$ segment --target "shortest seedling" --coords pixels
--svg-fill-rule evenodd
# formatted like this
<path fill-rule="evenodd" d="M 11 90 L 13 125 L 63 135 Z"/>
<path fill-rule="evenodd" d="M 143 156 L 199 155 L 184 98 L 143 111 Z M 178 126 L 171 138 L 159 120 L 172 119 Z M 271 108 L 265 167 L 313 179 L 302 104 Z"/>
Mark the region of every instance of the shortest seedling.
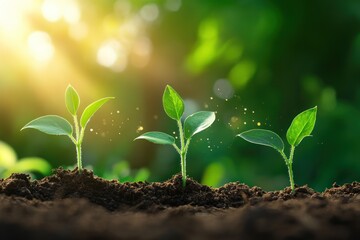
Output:
<path fill-rule="evenodd" d="M 304 111 L 297 115 L 293 120 L 290 126 L 287 131 L 286 137 L 288 142 L 290 145 L 290 153 L 288 158 L 284 152 L 284 144 L 281 138 L 275 133 L 269 130 L 261 129 L 255 129 L 249 130 L 237 135 L 247 141 L 252 143 L 271 147 L 278 151 L 284 159 L 287 166 L 290 182 L 292 192 L 294 192 L 295 188 L 292 165 L 293 161 L 294 153 L 295 149 L 305 137 L 312 136 L 310 135 L 314 128 L 316 120 L 317 107 L 315 107 Z"/>
<path fill-rule="evenodd" d="M 64 135 L 69 137 L 76 147 L 77 157 L 77 162 L 78 170 L 81 171 L 82 169 L 82 156 L 81 147 L 83 140 L 86 127 L 91 118 L 100 107 L 104 104 L 111 99 L 114 99 L 114 97 L 108 97 L 100 99 L 92 103 L 86 107 L 81 116 L 79 125 L 77 114 L 80 102 L 80 98 L 78 94 L 74 88 L 69 84 L 65 93 L 65 103 L 68 110 L 73 118 L 75 130 L 75 136 L 73 136 L 73 126 L 65 119 L 59 116 L 55 115 L 48 115 L 40 117 L 30 122 L 24 126 L 21 130 L 25 129 L 30 128 L 36 129 L 47 134 L 54 135 Z"/>
<path fill-rule="evenodd" d="M 167 85 L 164 92 L 162 100 L 164 109 L 166 114 L 177 122 L 178 127 L 179 131 L 180 147 L 175 143 L 175 138 L 168 134 L 161 132 L 147 132 L 136 138 L 135 140 L 140 139 L 144 139 L 157 144 L 168 144 L 173 146 L 179 154 L 181 159 L 181 170 L 183 187 L 187 186 L 186 185 L 186 157 L 190 141 L 194 135 L 202 131 L 211 126 L 211 125 L 215 120 L 215 113 L 208 111 L 200 111 L 192 114 L 187 117 L 183 124 L 181 121 L 182 116 L 184 112 L 184 104 L 183 100 L 180 96 L 171 86 Z"/>

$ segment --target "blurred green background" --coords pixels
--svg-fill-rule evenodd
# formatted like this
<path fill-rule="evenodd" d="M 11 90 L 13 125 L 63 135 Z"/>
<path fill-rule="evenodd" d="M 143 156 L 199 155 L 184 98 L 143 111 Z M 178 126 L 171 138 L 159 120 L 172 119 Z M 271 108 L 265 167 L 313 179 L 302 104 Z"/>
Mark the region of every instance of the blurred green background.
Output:
<path fill-rule="evenodd" d="M 19 158 L 34 156 L 47 159 L 52 167 L 76 165 L 75 149 L 68 138 L 45 135 L 34 130 L 19 131 L 27 122 L 41 115 L 54 114 L 65 116 L 71 120 L 64 103 L 64 92 L 69 82 L 76 88 L 82 99 L 80 110 L 95 99 L 107 96 L 115 96 L 116 100 L 110 102 L 94 116 L 89 125 L 83 146 L 84 166 L 91 166 L 98 176 L 111 176 L 118 163 L 126 161 L 132 170 L 144 167 L 150 170 L 149 181 L 163 181 L 181 170 L 179 157 L 172 147 L 156 145 L 143 141 L 132 142 L 142 132 L 155 130 L 173 133 L 176 129 L 176 123 L 165 115 L 162 109 L 161 98 L 166 83 L 172 85 L 186 101 L 187 114 L 204 109 L 217 111 L 217 120 L 212 127 L 194 137 L 188 153 L 188 175 L 213 187 L 232 181 L 237 181 L 271 190 L 288 186 L 287 169 L 280 155 L 271 149 L 247 143 L 234 135 L 252 128 L 265 128 L 275 131 L 284 138 L 291 121 L 300 111 L 318 105 L 318 118 L 312 137 L 305 139 L 295 152 L 294 168 L 295 182 L 300 185 L 307 184 L 319 191 L 336 183 L 359 181 L 360 157 L 360 0 L 334 1 L 316 0 L 286 1 L 255 0 L 219 1 L 163 0 L 153 1 L 107 0 L 101 1 L 67 0 L 0 0 L 0 139 L 13 147 Z"/>

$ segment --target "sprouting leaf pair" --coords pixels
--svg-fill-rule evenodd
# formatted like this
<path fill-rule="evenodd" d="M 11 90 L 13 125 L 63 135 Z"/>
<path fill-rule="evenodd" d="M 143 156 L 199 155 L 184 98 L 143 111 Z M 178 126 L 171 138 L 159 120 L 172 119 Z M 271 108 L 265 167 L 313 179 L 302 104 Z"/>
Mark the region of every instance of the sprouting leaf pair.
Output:
<path fill-rule="evenodd" d="M 86 107 L 81 116 L 79 125 L 77 114 L 80 103 L 80 98 L 78 94 L 74 88 L 69 84 L 65 93 L 65 102 L 67 109 L 73 118 L 75 131 L 75 136 L 73 136 L 73 126 L 64 118 L 57 115 L 49 115 L 43 116 L 33 120 L 24 126 L 21 130 L 25 129 L 30 128 L 36 129 L 47 134 L 54 135 L 63 135 L 68 136 L 75 145 L 76 146 L 78 170 L 80 171 L 82 170 L 81 147 L 83 140 L 86 127 L 91 118 L 105 103 L 111 99 L 114 99 L 114 97 L 108 97 L 100 99 L 92 103 Z"/>
<path fill-rule="evenodd" d="M 167 85 L 163 94 L 162 100 L 163 106 L 165 112 L 169 117 L 177 122 L 178 127 L 179 131 L 180 147 L 176 143 L 174 137 L 168 134 L 161 132 L 154 131 L 145 133 L 135 139 L 144 139 L 151 142 L 158 144 L 165 144 L 172 145 L 176 150 L 179 154 L 181 159 L 181 169 L 183 185 L 184 187 L 186 184 L 186 157 L 189 145 L 191 140 L 194 135 L 210 127 L 215 120 L 215 113 L 208 111 L 200 111 L 192 114 L 186 117 L 183 124 L 181 120 L 183 116 L 184 112 L 184 101 L 180 96 L 171 86 Z"/>
<path fill-rule="evenodd" d="M 295 187 L 293 176 L 293 172 L 292 167 L 295 147 L 297 147 L 304 138 L 310 136 L 314 128 L 316 120 L 317 107 L 312 108 L 302 112 L 295 117 L 287 131 L 286 137 L 288 142 L 290 145 L 290 152 L 288 158 L 284 152 L 284 145 L 283 141 L 279 136 L 279 135 L 269 130 L 261 129 L 255 129 L 249 130 L 237 135 L 247 141 L 252 143 L 266 146 L 271 147 L 278 151 L 284 159 L 287 166 L 289 175 L 290 183 L 292 191 L 294 191 Z"/>

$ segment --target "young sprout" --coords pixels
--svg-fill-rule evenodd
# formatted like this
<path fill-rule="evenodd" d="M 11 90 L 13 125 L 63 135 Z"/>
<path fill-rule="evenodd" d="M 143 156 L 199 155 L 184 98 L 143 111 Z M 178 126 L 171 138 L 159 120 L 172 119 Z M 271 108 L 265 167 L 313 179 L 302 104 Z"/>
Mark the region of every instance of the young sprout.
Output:
<path fill-rule="evenodd" d="M 314 128 L 316 120 L 317 107 L 316 106 L 312 108 L 304 111 L 297 115 L 293 120 L 289 128 L 288 128 L 286 136 L 287 140 L 290 145 L 290 152 L 288 158 L 284 152 L 284 144 L 281 138 L 275 133 L 271 131 L 263 129 L 255 129 L 249 130 L 237 135 L 247 141 L 252 143 L 266 146 L 271 147 L 278 151 L 285 161 L 288 171 L 290 182 L 292 192 L 294 192 L 295 187 L 293 175 L 293 171 L 292 167 L 294 154 L 295 149 L 305 137 L 312 136 L 310 135 Z"/>
<path fill-rule="evenodd" d="M 168 134 L 162 132 L 158 132 L 154 131 L 145 133 L 135 139 L 144 139 L 157 144 L 165 144 L 172 145 L 180 155 L 181 163 L 181 170 L 183 187 L 187 186 L 186 185 L 186 157 L 190 142 L 193 136 L 209 127 L 215 120 L 215 113 L 208 111 L 200 111 L 192 114 L 187 117 L 183 124 L 181 121 L 182 116 L 184 112 L 184 104 L 183 100 L 180 96 L 171 86 L 167 85 L 163 94 L 162 100 L 164 109 L 166 114 L 172 119 L 174 119 L 177 123 L 179 131 L 180 147 L 175 142 L 175 138 Z"/>
<path fill-rule="evenodd" d="M 74 88 L 69 84 L 65 93 L 65 102 L 67 109 L 73 118 L 75 131 L 75 136 L 73 136 L 73 126 L 65 119 L 59 116 L 55 115 L 48 115 L 40 117 L 30 122 L 24 126 L 21 130 L 25 129 L 30 128 L 36 129 L 47 134 L 54 135 L 63 135 L 68 136 L 75 145 L 77 154 L 77 162 L 78 170 L 81 171 L 82 169 L 82 156 L 81 147 L 83 140 L 86 127 L 91 118 L 100 107 L 104 104 L 111 99 L 114 99 L 114 97 L 108 97 L 100 99 L 92 103 L 86 107 L 81 116 L 79 124 L 77 113 L 79 106 L 80 102 L 80 98 L 78 94 Z"/>

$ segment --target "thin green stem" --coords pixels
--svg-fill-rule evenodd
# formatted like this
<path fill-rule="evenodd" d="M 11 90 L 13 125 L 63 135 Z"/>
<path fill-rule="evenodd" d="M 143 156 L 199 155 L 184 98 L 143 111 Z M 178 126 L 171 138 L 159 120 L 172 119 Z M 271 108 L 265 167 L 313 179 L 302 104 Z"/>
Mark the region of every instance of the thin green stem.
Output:
<path fill-rule="evenodd" d="M 291 146 L 289 157 L 289 158 L 287 157 L 283 151 L 279 151 L 279 152 L 284 159 L 285 161 L 286 167 L 287 165 L 288 171 L 289 179 L 292 192 L 294 192 L 295 188 L 293 173 L 292 165 L 293 161 L 294 152 L 295 148 L 295 146 Z"/>
<path fill-rule="evenodd" d="M 79 127 L 78 120 L 76 115 L 73 115 L 75 130 L 75 137 L 78 142 L 79 136 Z"/>
<path fill-rule="evenodd" d="M 81 156 L 82 158 L 81 148 L 81 144 L 77 143 L 76 145 L 77 159 L 78 159 L 77 164 L 79 172 L 83 171 L 82 170 L 82 163 Z"/>
<path fill-rule="evenodd" d="M 81 134 L 80 132 L 78 120 L 76 115 L 73 115 L 75 130 L 75 141 L 77 157 L 77 161 L 78 171 L 81 172 L 82 170 L 82 159 L 81 146 L 84 133 L 83 127 L 81 130 Z"/>
<path fill-rule="evenodd" d="M 185 141 L 184 137 L 183 128 L 181 121 L 182 120 L 177 120 L 178 128 L 179 128 L 180 146 L 180 150 L 181 166 L 181 170 L 183 187 L 187 186 L 186 185 L 186 156 L 187 150 L 185 145 Z"/>
<path fill-rule="evenodd" d="M 293 174 L 293 170 L 292 168 L 294 152 L 295 150 L 295 146 L 291 146 L 289 159 L 288 162 L 288 170 L 290 182 L 292 192 L 296 191 L 295 190 L 295 186 Z"/>

